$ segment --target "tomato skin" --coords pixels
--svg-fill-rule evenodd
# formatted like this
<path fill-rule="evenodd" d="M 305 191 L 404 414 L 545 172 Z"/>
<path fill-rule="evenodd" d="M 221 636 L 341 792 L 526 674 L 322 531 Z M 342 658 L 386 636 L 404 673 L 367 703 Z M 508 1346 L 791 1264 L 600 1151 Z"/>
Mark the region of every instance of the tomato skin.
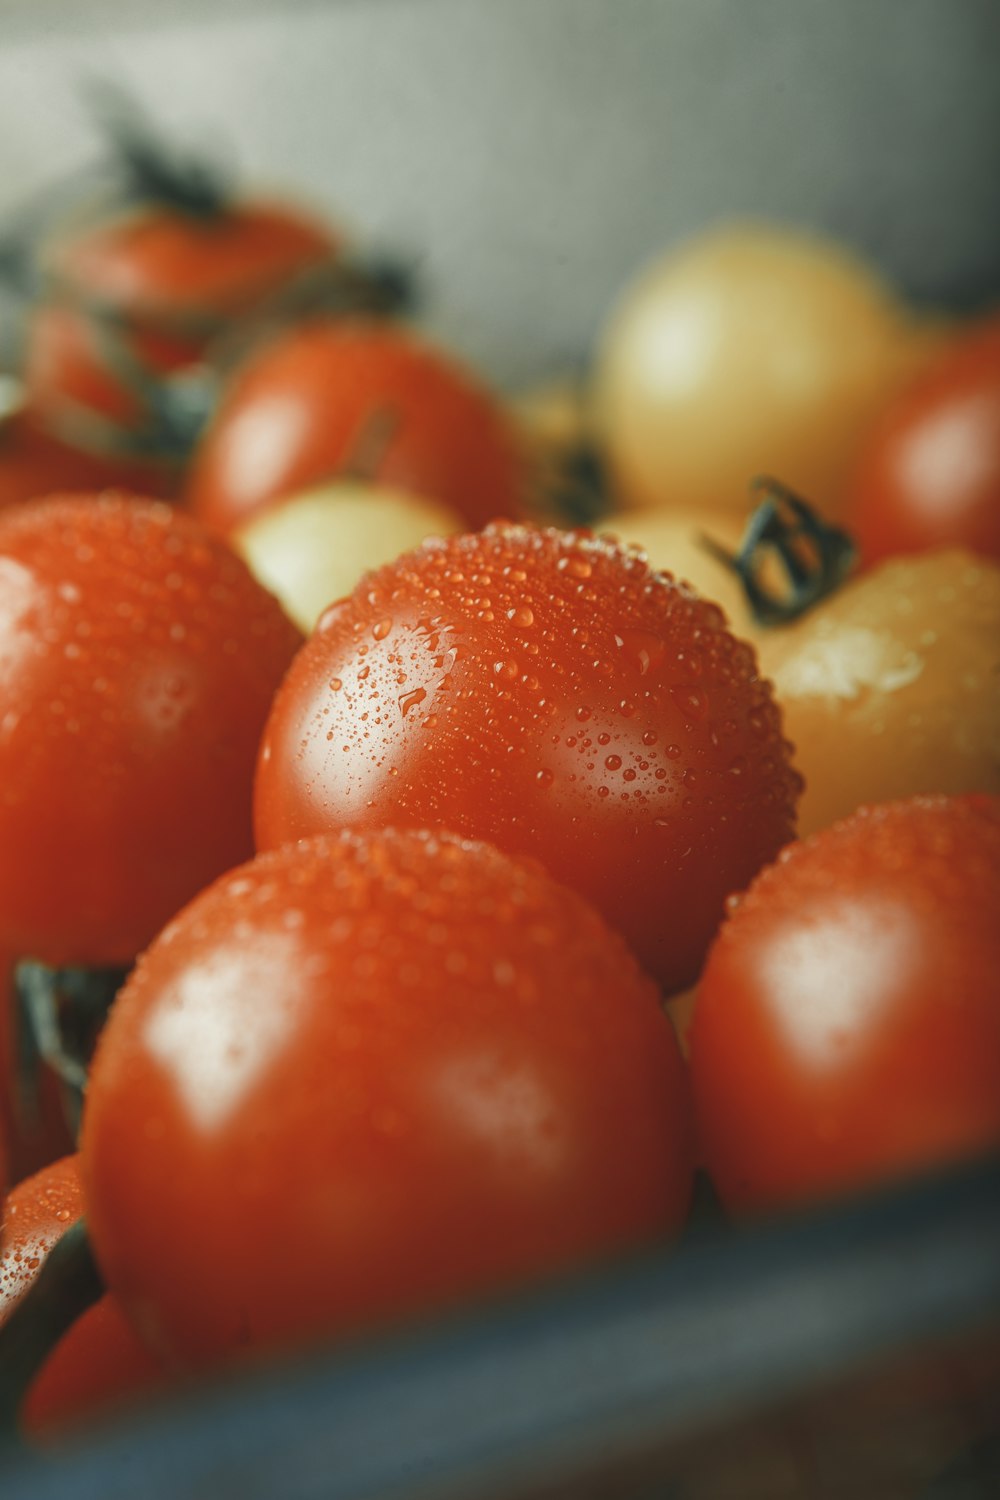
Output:
<path fill-rule="evenodd" d="M 186 492 L 189 507 L 206 524 L 225 534 L 277 499 L 334 477 L 362 446 L 366 427 L 386 421 L 386 436 L 365 477 L 451 506 L 474 528 L 499 517 L 523 513 L 524 461 L 512 423 L 495 399 L 452 358 L 403 329 L 370 322 L 327 318 L 311 320 L 260 349 L 234 376 L 195 455 Z"/>
<path fill-rule="evenodd" d="M 740 1213 L 774 1208 L 853 1189 L 1000 1145 L 1000 928 L 1000 799 L 986 796 L 921 798 L 862 809 L 848 820 L 784 851 L 737 902 L 712 948 L 699 986 L 690 1038 L 690 1061 L 703 1158 L 727 1207 Z"/>
<path fill-rule="evenodd" d="M 389 831 L 287 845 L 218 880 L 175 920 L 141 959 L 117 1001 L 98 1048 L 85 1107 L 83 1153 L 90 1228 L 99 1265 L 152 1349 L 179 1365 L 205 1366 L 292 1341 L 347 1333 L 608 1254 L 679 1226 L 687 1208 L 692 1175 L 685 1071 L 654 986 L 594 911 L 535 866 L 449 835 Z"/>
<path fill-rule="evenodd" d="M 862 451 L 854 478 L 848 522 L 858 541 L 864 565 L 895 555 L 960 545 L 1000 561 L 1000 316 L 972 326 L 963 336 L 953 338 L 934 361 L 894 401 L 877 424 Z"/>
<path fill-rule="evenodd" d="M 1000 792 L 1000 565 L 958 548 L 890 559 L 849 581 L 814 609 L 787 626 L 759 633 L 757 643 L 762 669 L 772 681 L 806 786 L 798 812 L 801 835 L 826 827 L 864 803 L 884 802 L 924 793 Z"/>
<path fill-rule="evenodd" d="M 168 1377 L 139 1342 L 114 1300 L 106 1294 L 77 1319 L 52 1350 L 26 1392 L 19 1418 L 23 1432 L 34 1437 L 49 1437 L 67 1426 L 129 1404 L 165 1383 Z M 0 1235 L 0 1323 L 1 1327 L 34 1281 L 49 1252 L 65 1232 L 85 1212 L 77 1155 L 62 1158 L 17 1186 L 6 1198 Z"/>
<path fill-rule="evenodd" d="M 351 598 L 327 611 L 281 687 L 263 739 L 254 800 L 258 848 L 341 827 L 436 826 L 487 839 L 512 854 L 529 854 L 593 902 L 669 992 L 694 979 L 729 892 L 741 888 L 794 832 L 794 806 L 799 787 L 768 686 L 758 678 L 753 651 L 726 631 L 721 612 L 608 538 L 512 526 L 490 526 L 484 533 L 431 542 L 362 580 Z"/>
<path fill-rule="evenodd" d="M 62 497 L 11 509 L 0 515 L 0 661 L 5 680 L 0 757 L 0 947 L 52 964 L 127 964 L 179 906 L 218 873 L 247 856 L 251 848 L 251 789 L 256 748 L 273 692 L 302 637 L 226 546 L 167 505 L 111 493 L 97 497 Z"/>

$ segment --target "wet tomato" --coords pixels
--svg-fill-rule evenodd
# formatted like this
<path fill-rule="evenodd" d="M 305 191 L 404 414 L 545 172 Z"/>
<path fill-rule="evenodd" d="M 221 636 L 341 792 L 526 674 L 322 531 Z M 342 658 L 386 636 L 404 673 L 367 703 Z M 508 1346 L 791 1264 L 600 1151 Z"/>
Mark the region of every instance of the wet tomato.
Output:
<path fill-rule="evenodd" d="M 214 876 L 249 854 L 254 753 L 274 691 L 301 638 L 273 598 L 254 581 L 242 561 L 191 519 L 162 504 L 109 493 L 98 497 L 56 498 L 9 509 L 0 516 L 0 907 L 0 943 L 7 952 L 53 964 L 127 964 L 173 912 Z"/>
<path fill-rule="evenodd" d="M 749 224 L 717 228 L 655 262 L 629 287 L 608 321 L 595 366 L 594 413 L 623 502 L 684 509 L 743 507 L 749 482 L 759 473 L 771 473 L 831 513 L 844 502 L 844 480 L 868 424 L 911 371 L 919 367 L 941 334 L 918 328 L 886 283 L 844 247 L 800 231 Z"/>
<path fill-rule="evenodd" d="M 259 847 L 341 827 L 436 826 L 487 839 L 511 853 L 534 855 L 557 877 L 586 895 L 631 942 L 641 960 L 669 991 L 694 979 L 729 892 L 741 888 L 793 833 L 798 784 L 769 687 L 759 678 L 753 650 L 727 632 L 721 612 L 607 537 L 501 525 L 426 545 L 363 579 L 350 597 L 327 611 L 284 682 L 264 736 L 255 799 Z"/>
<path fill-rule="evenodd" d="M 952 550 L 889 560 L 854 579 L 793 624 L 758 633 L 757 643 L 762 669 L 773 683 L 806 785 L 799 813 L 800 833 L 807 834 L 847 815 L 864 802 L 888 801 L 920 793 L 1000 792 L 1000 565 L 962 550 Z"/>
<path fill-rule="evenodd" d="M 402 328 L 361 320 L 311 320 L 260 349 L 234 376 L 194 458 L 187 489 L 189 506 L 206 524 L 225 533 L 277 499 L 336 476 L 356 464 L 365 478 L 448 505 L 473 526 L 522 513 L 525 478 L 521 447 L 511 420 L 495 398 L 452 358 Z"/>
<path fill-rule="evenodd" d="M 862 1186 L 1000 1146 L 1000 926 L 1000 799 L 974 795 L 966 798 L 919 798 L 860 810 L 850 819 L 786 850 L 736 902 L 711 951 L 698 990 L 690 1039 L 690 1058 L 703 1156 L 725 1204 L 739 1212 L 771 1208 Z"/>
<path fill-rule="evenodd" d="M 358 1331 L 610 1254 L 680 1226 L 692 1183 L 686 1074 L 657 992 L 620 939 L 578 895 L 555 884 L 537 865 L 450 835 L 387 831 L 287 844 L 221 879 L 186 909 L 143 956 L 116 1002 L 98 1048 L 85 1109 L 83 1152 L 89 1223 L 98 1262 L 152 1350 L 193 1367 L 236 1359 L 266 1347 Z"/>

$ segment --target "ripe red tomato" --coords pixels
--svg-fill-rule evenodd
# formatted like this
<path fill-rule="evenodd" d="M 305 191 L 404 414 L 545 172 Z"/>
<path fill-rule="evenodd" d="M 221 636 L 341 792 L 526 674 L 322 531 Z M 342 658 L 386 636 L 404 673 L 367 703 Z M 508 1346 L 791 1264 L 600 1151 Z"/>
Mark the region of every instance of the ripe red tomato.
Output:
<path fill-rule="evenodd" d="M 149 420 L 149 409 L 140 384 L 198 363 L 213 340 L 297 279 L 332 261 L 340 249 L 338 237 L 325 225 L 296 209 L 269 202 L 220 200 L 213 206 L 194 213 L 175 203 L 148 203 L 132 213 L 118 215 L 56 239 L 44 259 L 46 292 L 31 321 L 26 346 L 25 377 L 32 408 L 55 423 L 97 417 L 129 431 Z"/>
<path fill-rule="evenodd" d="M 255 799 L 258 847 L 341 827 L 438 826 L 487 839 L 511 853 L 535 855 L 555 876 L 586 895 L 632 944 L 642 963 L 670 991 L 694 980 L 729 893 L 742 887 L 794 832 L 794 805 L 800 787 L 768 685 L 758 677 L 752 648 L 729 635 L 721 611 L 609 538 L 514 526 L 491 526 L 483 533 L 433 542 L 364 578 L 350 598 L 327 611 L 285 680 L 264 735 Z"/>
<path fill-rule="evenodd" d="M 893 555 L 959 544 L 1000 560 L 1000 316 L 973 325 L 963 337 L 953 339 L 930 365 L 904 391 L 876 425 L 864 449 L 854 479 L 849 521 L 859 543 L 863 562 L 871 563 Z"/>
<path fill-rule="evenodd" d="M 713 946 L 699 986 L 690 1038 L 690 1058 L 703 1157 L 724 1202 L 736 1211 L 765 1209 L 849 1189 L 1000 1145 L 1000 926 L 1000 798 L 977 796 L 920 798 L 862 809 L 849 819 L 789 848 L 739 898 Z"/>
<path fill-rule="evenodd" d="M 497 401 L 454 360 L 403 329 L 370 322 L 321 319 L 304 324 L 259 350 L 234 377 L 194 458 L 187 491 L 189 505 L 205 524 L 226 533 L 275 500 L 332 477 L 357 455 L 366 460 L 367 478 L 449 505 L 475 527 L 499 516 L 517 516 L 523 511 L 524 463 L 513 425 Z M 372 455 L 360 453 L 371 442 Z"/>
<path fill-rule="evenodd" d="M 539 867 L 453 835 L 390 831 L 288 844 L 217 881 L 174 921 L 141 959 L 117 1001 L 98 1047 L 85 1108 L 83 1151 L 88 1218 L 98 1262 L 152 1350 L 196 1367 L 273 1345 L 356 1330 L 608 1254 L 680 1226 L 690 1196 L 691 1150 L 684 1067 L 657 994 L 622 942 L 578 896 L 552 882 Z"/>
<path fill-rule="evenodd" d="M 127 964 L 173 912 L 218 873 L 247 856 L 251 845 L 251 796 L 254 756 L 272 695 L 302 637 L 226 546 L 167 505 L 109 493 L 100 497 L 62 497 L 10 509 L 0 516 L 0 939 L 5 951 L 55 964 Z"/>
<path fill-rule="evenodd" d="M 20 1416 L 21 1427 L 30 1435 L 45 1436 L 99 1413 L 106 1416 L 115 1408 L 128 1405 L 166 1383 L 168 1377 L 137 1339 L 112 1296 L 106 1295 L 81 1315 L 54 1347 L 26 1393 Z M 76 1155 L 61 1159 L 15 1188 L 5 1200 L 0 1238 L 0 1327 L 28 1290 L 53 1246 L 85 1210 Z"/>

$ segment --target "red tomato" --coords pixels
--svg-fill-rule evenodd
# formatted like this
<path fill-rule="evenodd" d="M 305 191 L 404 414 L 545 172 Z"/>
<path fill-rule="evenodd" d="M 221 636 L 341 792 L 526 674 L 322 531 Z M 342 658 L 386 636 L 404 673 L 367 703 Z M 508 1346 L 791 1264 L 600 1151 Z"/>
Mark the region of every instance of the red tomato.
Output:
<path fill-rule="evenodd" d="M 971 327 L 965 335 L 952 341 L 929 367 L 892 404 L 869 438 L 855 475 L 848 523 L 856 534 L 865 564 L 894 555 L 960 544 L 1000 560 L 1000 316 Z"/>
<path fill-rule="evenodd" d="M 558 878 L 586 895 L 632 944 L 641 961 L 669 991 L 694 980 L 729 893 L 742 887 L 794 832 L 794 804 L 800 788 L 769 687 L 757 674 L 753 650 L 727 632 L 722 612 L 608 537 L 492 525 L 483 533 L 433 542 L 364 578 L 350 598 L 327 611 L 284 682 L 264 736 L 256 793 L 256 829 L 260 848 L 342 826 L 443 826 L 489 840 L 511 853 L 535 855 Z"/>
<path fill-rule="evenodd" d="M 522 512 L 525 477 L 519 443 L 511 423 L 496 400 L 451 357 L 426 344 L 404 329 L 366 322 L 326 319 L 307 322 L 262 349 L 236 374 L 193 461 L 187 493 L 191 508 L 207 525 L 226 533 L 274 500 L 330 478 L 357 456 L 366 461 L 366 477 L 450 506 L 474 526 Z"/>
<path fill-rule="evenodd" d="M 85 1108 L 83 1149 L 89 1223 L 99 1264 L 153 1350 L 196 1367 L 272 1345 L 351 1331 L 605 1255 L 680 1226 L 692 1182 L 685 1071 L 655 990 L 620 940 L 578 896 L 552 882 L 539 867 L 450 835 L 389 831 L 285 846 L 224 877 L 187 908 L 143 956 L 118 999 L 98 1047 Z"/>
<path fill-rule="evenodd" d="M 128 964 L 171 914 L 214 876 L 248 855 L 251 844 L 251 796 L 254 756 L 272 696 L 301 638 L 273 598 L 254 581 L 243 563 L 191 519 L 162 504 L 109 493 L 100 497 L 63 497 L 11 509 L 0 515 L 0 664 L 4 686 L 0 725 L 0 944 L 7 952 L 56 964 Z"/>
<path fill-rule="evenodd" d="M 738 899 L 711 952 L 698 990 L 690 1039 L 690 1057 L 704 1160 L 727 1207 L 741 1211 L 769 1208 L 853 1188 L 1000 1144 L 1000 925 L 1000 798 L 975 796 L 919 798 L 862 809 L 851 818 L 791 847 Z"/>
<path fill-rule="evenodd" d="M 210 343 L 235 322 L 258 309 L 288 284 L 330 262 L 340 249 L 338 238 L 324 225 L 295 209 L 267 202 L 220 202 L 213 210 L 196 213 L 168 203 L 150 204 L 130 214 L 117 216 L 55 241 L 45 261 L 47 295 L 33 317 L 27 342 L 25 376 L 32 407 L 55 420 L 87 412 L 131 430 L 149 416 L 138 380 L 158 378 L 199 362 Z M 136 366 L 136 380 L 129 379 L 128 366 Z"/>
<path fill-rule="evenodd" d="M 106 1295 L 80 1316 L 54 1348 L 27 1391 L 21 1413 L 22 1426 L 29 1434 L 48 1435 L 66 1426 L 128 1404 L 166 1382 L 168 1378 L 132 1332 L 114 1299 Z M 0 1327 L 33 1283 L 47 1255 L 66 1230 L 85 1212 L 76 1156 L 63 1158 L 15 1188 L 5 1200 L 0 1238 Z"/>

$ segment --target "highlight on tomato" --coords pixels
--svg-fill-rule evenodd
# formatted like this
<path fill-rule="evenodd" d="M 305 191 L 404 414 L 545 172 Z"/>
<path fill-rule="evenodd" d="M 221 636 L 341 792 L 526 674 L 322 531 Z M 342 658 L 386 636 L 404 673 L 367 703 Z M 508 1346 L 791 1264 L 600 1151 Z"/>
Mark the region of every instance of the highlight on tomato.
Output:
<path fill-rule="evenodd" d="M 457 359 L 404 327 L 363 319 L 312 318 L 260 346 L 234 374 L 194 456 L 186 488 L 187 504 L 202 521 L 225 535 L 282 497 L 335 478 L 358 476 L 453 508 L 472 527 L 523 513 L 526 476 L 521 440 L 504 406 Z"/>
<path fill-rule="evenodd" d="M 482 532 L 433 541 L 362 579 L 352 595 L 326 611 L 278 691 L 263 739 L 255 795 L 255 824 L 260 848 L 340 827 L 434 826 L 489 840 L 513 855 L 530 855 L 597 906 L 668 992 L 693 982 L 723 910 L 723 903 L 792 837 L 799 783 L 769 686 L 759 675 L 753 649 L 729 634 L 720 610 L 610 538 L 498 524 Z"/>
<path fill-rule="evenodd" d="M 686 1074 L 656 988 L 620 939 L 578 895 L 554 883 L 538 866 L 450 834 L 387 830 L 289 843 L 220 879 L 185 909 L 143 955 L 116 1002 L 98 1046 L 86 1102 L 82 1146 L 89 1229 L 100 1268 L 152 1351 L 180 1366 L 204 1368 L 303 1340 L 333 1338 L 425 1313 L 642 1245 L 679 1228 L 688 1208 L 692 1166 Z"/>
<path fill-rule="evenodd" d="M 699 983 L 690 1035 L 690 1062 L 702 1158 L 725 1205 L 738 1213 L 776 1209 L 875 1184 L 1000 1147 L 1000 925 L 1000 798 L 973 794 L 966 797 L 921 797 L 861 809 L 850 818 L 788 848 L 731 905 Z"/>
<path fill-rule="evenodd" d="M 870 565 L 895 555 L 960 546 L 1000 561 L 1000 315 L 978 320 L 946 343 L 939 354 L 908 384 L 879 419 L 862 448 L 852 479 L 847 516 L 859 543 L 863 563 Z"/>
<path fill-rule="evenodd" d="M 193 520 L 166 505 L 117 493 L 69 496 L 13 507 L 0 514 L 0 657 L 5 675 L 0 724 L 0 945 L 6 953 L 55 965 L 128 964 L 174 912 L 212 878 L 252 852 L 251 795 L 255 754 L 273 693 L 302 638 L 273 598 L 256 583 L 241 560 Z"/>

